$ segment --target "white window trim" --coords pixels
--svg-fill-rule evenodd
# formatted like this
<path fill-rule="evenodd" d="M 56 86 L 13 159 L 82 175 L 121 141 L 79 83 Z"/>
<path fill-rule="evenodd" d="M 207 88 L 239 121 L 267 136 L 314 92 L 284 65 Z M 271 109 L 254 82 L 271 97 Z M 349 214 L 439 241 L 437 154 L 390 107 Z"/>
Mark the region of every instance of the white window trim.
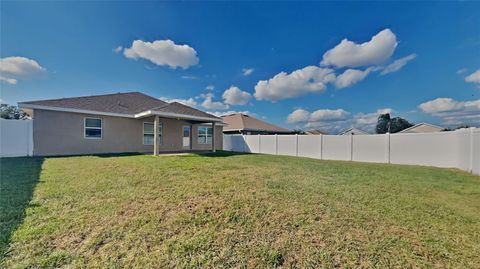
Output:
<path fill-rule="evenodd" d="M 103 120 L 102 118 L 88 117 L 84 117 L 84 127 L 83 131 L 84 139 L 103 139 Z M 87 137 L 86 134 L 86 130 L 87 128 L 90 129 L 100 129 L 101 131 L 101 136 L 99 137 Z M 95 119 L 100 120 L 101 126 L 102 127 L 87 127 L 86 125 L 86 120 L 88 119 Z"/>
<path fill-rule="evenodd" d="M 199 125 L 197 128 L 197 143 L 200 145 L 209 145 L 213 144 L 210 142 L 209 144 L 207 137 L 208 139 L 208 129 L 207 132 L 203 137 L 205 137 L 205 141 L 201 143 L 199 142 L 198 141 L 198 140 L 200 133 L 199 129 L 201 128 L 205 128 L 209 129 L 208 128 L 212 129 L 212 140 L 213 138 L 213 128 L 212 126 L 204 125 Z"/>
<path fill-rule="evenodd" d="M 144 143 L 145 127 L 144 129 L 145 125 L 144 124 L 146 123 L 154 125 L 154 122 L 152 122 L 144 121 L 142 124 L 142 144 L 145 145 L 151 146 L 155 144 L 146 144 Z M 162 145 L 163 143 L 163 123 L 161 122 L 159 122 L 159 126 L 161 126 L 161 130 L 160 135 L 161 139 L 159 141 L 159 145 Z M 154 133 L 153 134 L 154 136 Z M 155 137 L 154 138 L 155 140 Z"/>

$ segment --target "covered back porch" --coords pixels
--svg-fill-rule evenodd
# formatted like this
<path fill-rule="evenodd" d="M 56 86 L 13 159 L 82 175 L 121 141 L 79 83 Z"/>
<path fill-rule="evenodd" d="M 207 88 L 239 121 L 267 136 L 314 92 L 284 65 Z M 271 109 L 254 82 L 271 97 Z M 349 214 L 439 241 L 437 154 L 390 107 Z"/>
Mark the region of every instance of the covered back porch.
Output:
<path fill-rule="evenodd" d="M 151 152 L 155 155 L 170 153 L 195 152 L 205 152 L 209 151 L 214 152 L 218 149 L 222 149 L 222 129 L 224 124 L 220 118 L 206 118 L 189 115 L 169 115 L 165 113 L 153 111 L 143 114 L 136 117 L 143 122 L 143 144 L 147 146 L 151 146 Z"/>

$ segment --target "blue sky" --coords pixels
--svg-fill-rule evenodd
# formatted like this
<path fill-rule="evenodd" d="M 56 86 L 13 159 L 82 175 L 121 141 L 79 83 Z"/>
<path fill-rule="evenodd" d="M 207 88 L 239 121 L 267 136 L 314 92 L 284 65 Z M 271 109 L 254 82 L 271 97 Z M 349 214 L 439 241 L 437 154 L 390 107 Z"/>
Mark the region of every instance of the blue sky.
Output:
<path fill-rule="evenodd" d="M 291 128 L 318 128 L 332 132 L 353 126 L 370 131 L 379 112 L 388 112 L 415 122 L 428 122 L 445 126 L 454 126 L 462 124 L 480 125 L 480 2 L 402 3 L 364 2 L 290 3 L 286 2 L 206 3 L 182 2 L 176 3 L 136 2 L 67 3 L 43 2 L 2 2 L 1 17 L 1 102 L 13 104 L 20 101 L 134 91 L 139 91 L 163 99 L 180 99 L 203 110 L 222 114 L 231 111 L 246 111 L 274 123 Z"/>

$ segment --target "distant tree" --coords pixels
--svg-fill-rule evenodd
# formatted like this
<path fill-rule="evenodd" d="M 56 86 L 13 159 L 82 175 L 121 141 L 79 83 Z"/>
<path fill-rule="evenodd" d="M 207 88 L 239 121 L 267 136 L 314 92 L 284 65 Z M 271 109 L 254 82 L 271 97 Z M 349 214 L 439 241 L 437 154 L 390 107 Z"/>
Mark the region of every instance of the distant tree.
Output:
<path fill-rule="evenodd" d="M 23 111 L 19 110 L 18 107 L 14 106 L 11 106 L 7 104 L 1 104 L 0 107 L 0 118 L 7 119 L 23 120 L 29 118 L 29 115 Z"/>
<path fill-rule="evenodd" d="M 445 128 L 441 130 L 443 131 L 453 131 L 465 128 L 470 128 L 470 126 L 468 125 L 460 125 L 460 126 L 453 128 Z"/>
<path fill-rule="evenodd" d="M 387 114 L 382 114 L 378 117 L 376 129 L 376 133 L 380 134 L 389 133 L 396 133 L 412 126 L 413 126 L 413 124 L 406 120 L 400 117 L 391 118 L 389 113 L 385 113 Z"/>
<path fill-rule="evenodd" d="M 391 119 L 390 116 L 390 114 L 386 113 L 387 114 L 383 114 L 379 115 L 378 120 L 377 118 L 376 133 L 379 134 L 383 134 L 388 132 L 389 123 Z"/>
<path fill-rule="evenodd" d="M 466 125 L 461 125 L 457 127 L 456 126 L 455 130 L 466 128 L 470 128 L 472 126 Z"/>
<path fill-rule="evenodd" d="M 297 134 L 305 134 L 305 132 L 303 130 L 299 129 L 294 129 L 292 132 L 292 133 Z"/>
<path fill-rule="evenodd" d="M 399 117 L 394 117 L 396 118 L 391 119 L 390 124 L 390 133 L 396 133 L 413 126 L 415 124 L 413 124 L 408 121 L 404 119 Z"/>

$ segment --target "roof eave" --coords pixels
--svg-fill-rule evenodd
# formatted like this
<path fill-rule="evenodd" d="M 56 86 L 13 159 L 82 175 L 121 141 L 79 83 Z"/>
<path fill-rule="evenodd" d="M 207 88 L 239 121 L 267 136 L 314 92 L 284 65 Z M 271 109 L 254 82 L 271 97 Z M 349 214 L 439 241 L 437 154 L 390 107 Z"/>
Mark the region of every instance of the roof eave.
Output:
<path fill-rule="evenodd" d="M 143 112 L 135 114 L 134 117 L 137 118 L 142 118 L 151 116 L 155 116 L 155 115 L 167 118 L 181 119 L 188 120 L 192 120 L 210 122 L 218 122 L 223 123 L 223 120 L 219 118 L 202 117 L 190 115 L 181 114 L 173 113 L 163 112 L 148 110 Z"/>
<path fill-rule="evenodd" d="M 66 112 L 98 115 L 109 116 L 121 117 L 132 118 L 142 118 L 156 115 L 167 118 L 173 118 L 180 119 L 201 121 L 210 122 L 216 122 L 223 123 L 223 119 L 219 118 L 202 117 L 182 114 L 162 112 L 149 110 L 138 113 L 133 115 L 129 114 L 106 112 L 89 110 L 69 108 L 58 107 L 39 105 L 20 102 L 18 104 L 19 108 L 30 109 L 48 110 L 51 111 Z"/>
<path fill-rule="evenodd" d="M 34 109 L 45 110 L 61 112 L 69 112 L 74 113 L 91 114 L 95 115 L 112 116 L 119 117 L 134 118 L 134 115 L 128 114 L 116 113 L 108 112 L 96 111 L 80 109 L 68 108 L 58 107 L 39 105 L 20 102 L 19 101 L 18 106 L 21 109 Z"/>

